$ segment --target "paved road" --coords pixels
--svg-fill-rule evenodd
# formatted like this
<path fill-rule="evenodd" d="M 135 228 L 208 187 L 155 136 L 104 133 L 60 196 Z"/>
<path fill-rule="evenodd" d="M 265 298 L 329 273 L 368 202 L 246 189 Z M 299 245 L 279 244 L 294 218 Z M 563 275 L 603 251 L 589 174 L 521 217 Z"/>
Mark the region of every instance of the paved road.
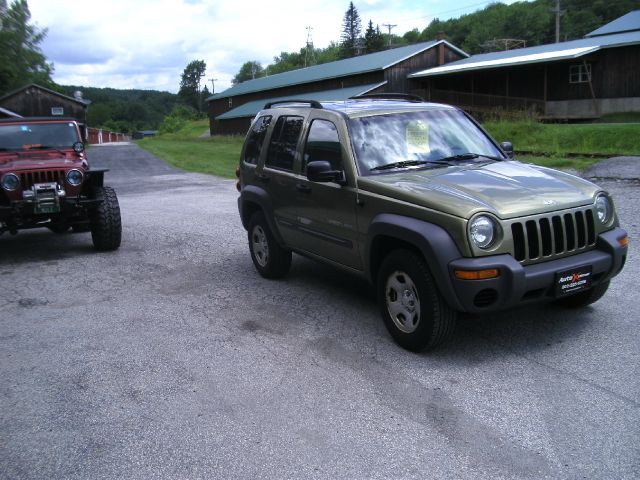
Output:
<path fill-rule="evenodd" d="M 108 181 L 118 189 L 124 224 L 123 246 L 115 253 L 94 253 L 88 234 L 54 235 L 45 230 L 0 237 L 0 478 L 19 479 L 403 478 L 509 478 L 638 478 L 640 474 L 640 300 L 638 291 L 640 238 L 640 186 L 637 181 L 604 180 L 615 196 L 622 222 L 632 234 L 631 253 L 625 271 L 614 281 L 606 299 L 578 313 L 545 306 L 463 321 L 452 345 L 435 353 L 416 355 L 399 349 L 385 332 L 368 285 L 296 256 L 291 273 L 284 281 L 265 281 L 254 272 L 237 214 L 234 181 L 176 171 L 132 145 L 92 148 L 93 162 L 112 166 Z"/>

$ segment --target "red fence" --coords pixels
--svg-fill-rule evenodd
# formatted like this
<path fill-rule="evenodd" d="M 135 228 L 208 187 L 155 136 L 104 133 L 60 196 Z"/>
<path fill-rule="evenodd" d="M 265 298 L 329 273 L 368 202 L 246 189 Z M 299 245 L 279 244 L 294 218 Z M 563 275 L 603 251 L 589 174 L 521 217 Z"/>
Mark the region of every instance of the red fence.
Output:
<path fill-rule="evenodd" d="M 132 138 L 128 135 L 121 133 L 112 132 L 107 130 L 92 128 L 87 128 L 87 136 L 89 144 L 97 144 L 128 141 Z"/>

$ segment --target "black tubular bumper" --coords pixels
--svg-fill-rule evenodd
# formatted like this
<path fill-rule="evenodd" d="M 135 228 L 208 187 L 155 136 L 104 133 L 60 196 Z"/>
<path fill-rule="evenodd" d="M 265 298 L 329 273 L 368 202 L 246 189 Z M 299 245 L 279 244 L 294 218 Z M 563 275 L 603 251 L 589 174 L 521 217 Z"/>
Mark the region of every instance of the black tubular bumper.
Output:
<path fill-rule="evenodd" d="M 619 240 L 627 236 L 627 232 L 619 227 L 599 235 L 596 249 L 571 256 L 532 265 L 523 266 L 510 255 L 501 255 L 477 258 L 463 258 L 454 260 L 449 263 L 449 276 L 453 291 L 458 301 L 458 308 L 466 312 L 479 313 L 501 310 L 529 302 L 555 299 L 555 286 L 558 272 L 566 272 L 583 267 L 591 267 L 591 285 L 593 286 L 606 281 L 618 274 L 622 269 L 626 260 L 627 246 L 620 244 Z M 477 280 L 466 280 L 455 277 L 454 270 L 475 271 L 496 268 L 501 274 L 496 278 Z"/>
<path fill-rule="evenodd" d="M 45 213 L 44 215 L 56 215 L 76 212 L 80 210 L 84 211 L 93 209 L 102 202 L 102 200 L 79 197 L 65 197 L 60 199 L 59 206 L 59 212 L 49 214 Z M 8 206 L 4 206 L 0 205 L 0 219 L 14 217 L 29 216 L 38 214 L 36 211 L 36 206 L 35 202 L 25 201 L 17 201 Z"/>

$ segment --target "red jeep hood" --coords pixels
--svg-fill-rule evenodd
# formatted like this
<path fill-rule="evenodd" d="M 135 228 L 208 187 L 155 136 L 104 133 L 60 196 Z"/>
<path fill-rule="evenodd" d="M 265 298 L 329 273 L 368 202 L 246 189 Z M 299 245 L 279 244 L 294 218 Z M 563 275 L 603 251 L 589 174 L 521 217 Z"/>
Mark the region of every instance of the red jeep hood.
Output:
<path fill-rule="evenodd" d="M 62 153 L 57 151 L 39 151 L 37 152 L 31 151 L 29 152 L 0 152 L 0 170 L 5 172 L 14 170 L 35 169 L 60 168 L 69 168 L 83 162 L 83 158 L 79 158 L 74 152 L 70 151 Z"/>

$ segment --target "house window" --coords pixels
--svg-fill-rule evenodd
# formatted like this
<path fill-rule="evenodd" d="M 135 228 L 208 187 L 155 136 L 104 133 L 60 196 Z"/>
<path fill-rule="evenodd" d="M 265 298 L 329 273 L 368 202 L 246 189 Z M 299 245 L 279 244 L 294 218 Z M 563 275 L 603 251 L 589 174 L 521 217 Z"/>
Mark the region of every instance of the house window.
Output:
<path fill-rule="evenodd" d="M 62 107 L 52 107 L 51 110 L 51 115 L 53 116 L 57 116 L 64 115 L 64 108 Z"/>
<path fill-rule="evenodd" d="M 229 98 L 228 101 L 228 107 L 231 108 L 232 108 L 233 104 L 232 98 Z"/>
<path fill-rule="evenodd" d="M 569 76 L 569 83 L 586 83 L 591 81 L 591 65 L 583 62 L 583 64 L 570 65 Z"/>

